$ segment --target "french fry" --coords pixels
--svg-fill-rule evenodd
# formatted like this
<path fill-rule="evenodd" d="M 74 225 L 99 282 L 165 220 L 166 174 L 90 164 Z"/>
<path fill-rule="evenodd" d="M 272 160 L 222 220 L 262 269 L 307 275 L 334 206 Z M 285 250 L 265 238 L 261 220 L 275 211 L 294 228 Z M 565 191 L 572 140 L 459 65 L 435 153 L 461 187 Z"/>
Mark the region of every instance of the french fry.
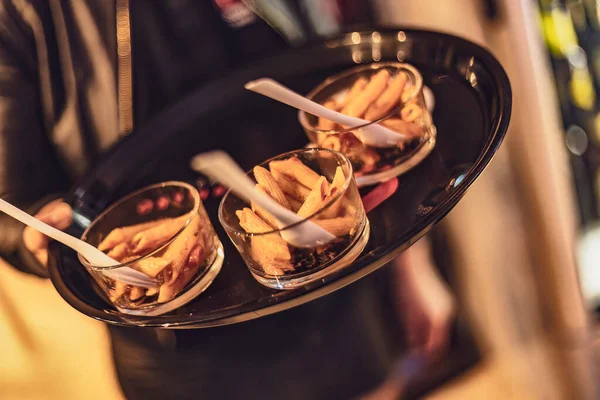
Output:
<path fill-rule="evenodd" d="M 291 260 L 291 255 L 287 244 L 278 233 L 265 235 L 259 235 L 252 237 L 251 247 L 255 247 L 257 252 L 261 254 L 261 259 Z M 249 208 L 245 208 L 242 210 L 235 211 L 240 221 L 240 226 L 248 233 L 262 233 L 269 232 L 273 230 L 268 224 L 259 217 Z"/>
<path fill-rule="evenodd" d="M 389 80 L 390 75 L 387 70 L 381 70 L 371 78 L 370 82 L 365 87 L 361 94 L 354 99 L 347 105 L 343 111 L 343 114 L 353 117 L 361 117 L 373 101 L 377 99 L 385 89 Z"/>
<path fill-rule="evenodd" d="M 395 78 L 391 82 L 379 98 L 376 99 L 366 112 L 365 119 L 369 121 L 373 121 L 383 117 L 393 109 L 401 100 L 401 98 L 407 78 L 405 72 L 399 72 Z"/>
<path fill-rule="evenodd" d="M 165 243 L 177 233 L 182 228 L 182 224 L 191 216 L 188 213 L 179 217 L 163 220 L 162 220 L 161 224 L 154 226 L 149 229 L 139 232 L 132 237 L 131 241 L 134 253 L 140 253 L 147 250 L 154 249 Z"/>
<path fill-rule="evenodd" d="M 407 122 L 413 122 L 417 120 L 422 114 L 423 112 L 421 108 L 416 104 L 407 104 L 400 112 L 402 119 L 403 120 Z"/>
<path fill-rule="evenodd" d="M 143 259 L 136 263 L 131 267 L 133 268 L 153 278 L 154 278 L 167 267 L 171 264 L 171 260 L 161 257 L 148 257 Z"/>
<path fill-rule="evenodd" d="M 159 291 L 159 286 L 155 286 L 157 287 L 148 288 L 145 294 L 145 296 L 150 297 L 156 295 Z"/>
<path fill-rule="evenodd" d="M 389 118 L 381 122 L 383 125 L 395 131 L 405 135 L 411 138 L 421 137 L 424 133 L 423 128 L 413 123 L 409 123 L 398 118 Z"/>
<path fill-rule="evenodd" d="M 261 207 L 257 205 L 253 200 L 250 205 L 252 209 L 256 214 L 270 225 L 272 229 L 277 229 L 278 226 L 277 221 L 271 214 Z M 259 190 L 268 195 L 266 191 L 261 185 L 257 184 L 256 186 L 257 190 Z M 290 204 L 286 197 L 286 201 L 288 201 L 288 205 Z M 290 205 L 290 209 L 292 209 Z"/>
<path fill-rule="evenodd" d="M 273 170 L 272 173 L 282 191 L 290 197 L 292 197 L 303 202 L 306 198 L 310 192 L 310 188 L 303 185 L 292 177 L 284 173 L 279 170 Z M 288 197 L 288 202 L 290 200 Z"/>
<path fill-rule="evenodd" d="M 341 237 L 351 233 L 355 226 L 356 222 L 355 217 L 337 217 L 339 218 L 324 219 L 315 221 L 317 225 L 324 229 L 333 235 L 337 237 Z"/>
<path fill-rule="evenodd" d="M 260 186 L 262 186 L 266 193 L 270 195 L 274 200 L 286 208 L 290 209 L 289 203 L 283 192 L 279 186 L 277 182 L 270 172 L 266 169 L 260 166 L 255 166 L 253 170 L 255 178 Z"/>
<path fill-rule="evenodd" d="M 306 218 L 312 215 L 316 212 L 323 207 L 325 201 L 329 193 L 330 188 L 330 184 L 324 176 L 320 176 L 319 180 L 317 182 L 306 199 L 302 206 L 297 213 L 297 215 L 303 218 Z"/>
<path fill-rule="evenodd" d="M 99 251 L 105 251 L 110 249 L 117 245 L 130 240 L 134 237 L 133 236 L 139 232 L 149 229 L 162 223 L 163 219 L 150 222 L 128 226 L 116 228 L 111 231 L 98 246 Z"/>
<path fill-rule="evenodd" d="M 297 157 L 293 157 L 286 160 L 280 161 L 273 161 L 268 164 L 272 173 L 276 171 L 290 176 L 308 188 L 313 188 L 319 179 L 319 175 L 311 169 L 305 165 Z"/>
<path fill-rule="evenodd" d="M 359 77 L 354 83 L 351 88 L 348 92 L 341 105 L 340 109 L 345 108 L 348 104 L 356 99 L 365 88 L 369 81 L 366 77 Z"/>

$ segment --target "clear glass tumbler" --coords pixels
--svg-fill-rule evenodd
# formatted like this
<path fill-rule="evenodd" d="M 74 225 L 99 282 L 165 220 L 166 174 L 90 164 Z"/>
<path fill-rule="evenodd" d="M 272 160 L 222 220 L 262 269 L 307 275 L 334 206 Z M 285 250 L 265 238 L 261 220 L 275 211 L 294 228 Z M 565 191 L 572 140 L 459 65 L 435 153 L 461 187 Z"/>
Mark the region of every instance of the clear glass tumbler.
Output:
<path fill-rule="evenodd" d="M 117 201 L 94 220 L 82 235 L 82 239 L 103 251 L 122 264 L 112 267 L 103 267 L 91 264 L 80 254 L 79 259 L 117 309 L 125 314 L 154 316 L 168 312 L 188 302 L 201 293 L 210 285 L 220 271 L 224 257 L 223 247 L 207 215 L 197 190 L 187 183 L 171 181 L 153 185 L 139 190 Z M 103 271 L 126 266 L 130 267 L 147 275 L 156 281 L 156 287 L 146 288 L 129 285 L 106 276 Z"/>
<path fill-rule="evenodd" d="M 351 264 L 361 253 L 369 238 L 369 225 L 353 174 L 352 166 L 347 157 L 336 151 L 315 148 L 298 150 L 283 154 L 261 163 L 248 173 L 249 177 L 256 181 L 258 186 L 277 201 L 303 218 L 301 222 L 290 226 L 278 227 L 276 220 L 264 210 L 254 204 L 248 204 L 230 191 L 223 197 L 219 210 L 219 219 L 233 243 L 237 248 L 253 276 L 263 285 L 278 289 L 292 289 L 321 278 L 330 272 Z M 285 231 L 308 221 L 315 223 L 335 236 L 334 240 L 324 245 L 307 248 L 296 247 L 284 241 Z"/>
<path fill-rule="evenodd" d="M 436 130 L 425 102 L 422 76 L 416 68 L 406 63 L 387 62 L 359 66 L 334 76 L 328 78 L 309 93 L 306 97 L 340 113 L 369 121 L 361 126 L 345 127 L 322 118 L 300 111 L 299 120 L 311 142 L 318 147 L 327 148 L 342 152 L 349 157 L 353 165 L 357 182 L 360 187 L 370 185 L 387 180 L 408 171 L 427 157 L 435 146 Z M 374 124 L 380 124 L 401 134 L 397 146 L 387 147 L 375 147 L 363 144 L 358 138 L 357 130 L 366 128 Z"/>

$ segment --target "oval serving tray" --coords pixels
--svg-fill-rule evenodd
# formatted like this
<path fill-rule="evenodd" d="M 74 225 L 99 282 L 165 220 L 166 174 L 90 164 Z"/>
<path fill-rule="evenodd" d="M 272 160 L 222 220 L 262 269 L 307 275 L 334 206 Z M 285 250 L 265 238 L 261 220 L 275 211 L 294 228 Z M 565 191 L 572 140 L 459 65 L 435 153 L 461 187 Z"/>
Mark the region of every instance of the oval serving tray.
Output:
<path fill-rule="evenodd" d="M 511 88 L 504 70 L 491 54 L 479 46 L 457 37 L 428 31 L 388 29 L 360 34 L 359 44 L 349 35 L 293 50 L 229 74 L 200 88 L 128 137 L 73 190 L 72 200 L 75 216 L 71 233 L 80 234 L 91 219 L 120 196 L 147 184 L 173 179 L 195 182 L 198 178 L 189 168 L 189 160 L 195 153 L 219 147 L 229 152 L 247 169 L 271 156 L 306 145 L 307 140 L 297 120 L 296 110 L 244 90 L 244 82 L 263 76 L 269 76 L 304 94 L 328 76 L 362 62 L 399 60 L 413 64 L 421 71 L 426 85 L 434 92 L 436 105 L 433 116 L 437 129 L 437 144 L 430 156 L 413 169 L 399 178 L 399 183 L 389 198 L 369 213 L 372 235 L 365 251 L 352 265 L 331 274 L 321 280 L 292 291 L 275 291 L 262 286 L 255 281 L 218 222 L 216 211 L 220 199 L 211 197 L 205 201 L 206 208 L 225 247 L 225 262 L 221 272 L 207 291 L 186 305 L 168 314 L 155 317 L 137 317 L 120 314 L 101 297 L 73 252 L 55 244 L 51 245 L 50 276 L 60 295 L 74 308 L 91 317 L 114 325 L 171 328 L 199 328 L 230 324 L 257 318 L 303 304 L 339 289 L 383 266 L 426 233 L 453 208 L 489 163 L 500 145 L 508 127 L 511 109 Z M 389 184 L 378 189 L 383 192 L 393 186 Z"/>

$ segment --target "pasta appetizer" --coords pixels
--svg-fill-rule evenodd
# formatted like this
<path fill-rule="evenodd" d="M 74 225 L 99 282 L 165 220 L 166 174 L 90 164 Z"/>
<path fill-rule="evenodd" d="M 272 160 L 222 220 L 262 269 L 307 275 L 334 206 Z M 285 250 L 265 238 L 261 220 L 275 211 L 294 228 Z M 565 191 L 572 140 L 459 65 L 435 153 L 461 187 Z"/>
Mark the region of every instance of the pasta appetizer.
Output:
<path fill-rule="evenodd" d="M 184 182 L 169 182 L 146 188 L 132 194 L 117 202 L 95 220 L 83 234 L 82 239 L 95 246 L 113 259 L 146 275 L 157 283 L 152 287 L 141 287 L 130 285 L 107 276 L 100 267 L 93 266 L 80 256 L 81 261 L 106 293 L 110 301 L 122 311 L 159 309 L 163 311 L 173 309 L 174 300 L 183 292 L 192 291 L 199 293 L 209 285 L 214 277 L 202 282 L 209 269 L 216 275 L 222 264 L 215 264 L 220 243 L 202 205 L 198 191 Z M 194 297 L 188 296 L 187 301 Z M 133 223 L 127 224 L 128 219 Z"/>
<path fill-rule="evenodd" d="M 422 146 L 424 142 L 433 138 L 435 131 L 423 96 L 421 75 L 415 68 L 406 64 L 394 63 L 386 63 L 372 66 L 363 66 L 328 79 L 310 93 L 308 97 L 330 109 L 349 116 L 360 118 L 373 123 L 379 123 L 392 130 L 400 133 L 396 146 L 379 148 L 366 145 L 359 140 L 356 127 L 342 126 L 326 119 L 300 113 L 300 121 L 312 142 L 318 146 L 342 152 L 349 157 L 353 164 L 356 176 L 379 174 L 381 179 L 376 179 L 372 183 L 388 179 L 396 175 L 392 172 L 381 174 L 397 167 L 413 156 Z M 395 169 L 400 173 L 407 169 Z"/>
<path fill-rule="evenodd" d="M 350 162 L 341 154 L 323 149 L 312 149 L 290 153 L 254 167 L 250 174 L 256 180 L 256 187 L 281 205 L 306 220 L 310 220 L 337 237 L 333 242 L 313 248 L 296 248 L 284 240 L 275 218 L 255 203 L 245 204 L 229 192 L 223 200 L 220 218 L 233 241 L 240 251 L 251 271 L 260 282 L 272 287 L 287 288 L 287 279 L 310 275 L 335 263 L 364 235 L 367 221 L 352 173 Z M 323 162 L 317 162 L 319 157 L 323 158 Z M 307 164 L 314 165 L 314 169 Z"/>

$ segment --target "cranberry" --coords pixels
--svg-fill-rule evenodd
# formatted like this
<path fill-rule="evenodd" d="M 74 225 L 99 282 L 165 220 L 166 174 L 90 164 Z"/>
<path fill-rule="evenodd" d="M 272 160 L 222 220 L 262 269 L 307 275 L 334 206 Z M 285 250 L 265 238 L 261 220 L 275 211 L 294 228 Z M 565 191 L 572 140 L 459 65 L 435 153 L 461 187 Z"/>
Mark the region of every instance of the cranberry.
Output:
<path fill-rule="evenodd" d="M 200 196 L 203 201 L 207 199 L 209 197 L 210 191 L 211 190 L 204 188 L 206 189 L 201 189 L 199 192 Z"/>
<path fill-rule="evenodd" d="M 178 204 L 178 205 L 182 204 L 182 203 L 184 199 L 184 194 L 181 192 L 176 192 L 175 194 L 174 192 L 173 199 L 174 203 Z"/>
<path fill-rule="evenodd" d="M 137 206 L 137 213 L 140 215 L 146 215 L 152 212 L 154 205 L 153 201 L 149 199 L 145 199 L 145 200 L 140 201 Z"/>
<path fill-rule="evenodd" d="M 166 210 L 169 206 L 169 201 L 167 197 L 163 196 L 160 196 L 156 201 L 156 205 L 157 209 L 161 211 Z"/>
<path fill-rule="evenodd" d="M 226 190 L 225 186 L 219 185 L 213 189 L 212 193 L 214 197 L 221 197 L 225 194 Z"/>

